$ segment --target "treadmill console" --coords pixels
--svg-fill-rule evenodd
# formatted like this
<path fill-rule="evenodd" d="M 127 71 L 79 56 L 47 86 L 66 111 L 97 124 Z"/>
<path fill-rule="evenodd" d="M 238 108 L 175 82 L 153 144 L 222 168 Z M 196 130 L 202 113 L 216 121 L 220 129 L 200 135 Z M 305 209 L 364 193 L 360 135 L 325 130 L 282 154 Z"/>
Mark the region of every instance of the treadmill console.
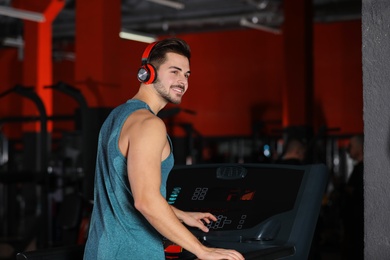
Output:
<path fill-rule="evenodd" d="M 283 257 L 290 259 L 305 259 L 308 255 L 321 204 L 323 194 L 327 180 L 327 170 L 325 165 L 307 165 L 303 166 L 267 164 L 205 164 L 201 165 L 177 166 L 172 169 L 167 182 L 167 192 L 166 196 L 168 203 L 183 211 L 204 212 L 209 212 L 216 216 L 217 220 L 206 224 L 210 231 L 205 233 L 197 229 L 189 227 L 190 231 L 203 243 L 213 247 L 232 248 L 242 252 L 247 259 L 275 259 Z M 194 259 L 192 255 L 173 245 L 167 245 L 166 250 L 166 259 Z"/>

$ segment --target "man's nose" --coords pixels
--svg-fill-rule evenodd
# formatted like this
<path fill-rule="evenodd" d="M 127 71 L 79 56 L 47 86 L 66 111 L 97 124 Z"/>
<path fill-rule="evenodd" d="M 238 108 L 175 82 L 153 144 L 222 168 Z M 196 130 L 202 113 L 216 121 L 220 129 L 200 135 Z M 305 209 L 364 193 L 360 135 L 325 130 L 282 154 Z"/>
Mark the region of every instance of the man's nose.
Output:
<path fill-rule="evenodd" d="M 188 78 L 185 76 L 181 76 L 178 81 L 180 85 L 182 85 L 187 86 L 188 84 Z"/>

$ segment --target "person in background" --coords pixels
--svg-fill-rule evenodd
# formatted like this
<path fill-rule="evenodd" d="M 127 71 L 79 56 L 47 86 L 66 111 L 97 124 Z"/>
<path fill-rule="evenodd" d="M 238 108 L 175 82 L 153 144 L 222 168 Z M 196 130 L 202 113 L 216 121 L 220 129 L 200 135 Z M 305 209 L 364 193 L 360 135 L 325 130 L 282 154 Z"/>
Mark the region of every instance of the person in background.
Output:
<path fill-rule="evenodd" d="M 344 259 L 352 259 L 357 260 L 364 259 L 364 197 L 363 180 L 364 164 L 363 160 L 364 156 L 364 135 L 355 135 L 350 138 L 348 149 L 348 154 L 355 163 L 352 172 L 349 177 L 343 190 L 342 216 L 342 220 L 344 231 L 344 248 L 343 253 Z"/>
<path fill-rule="evenodd" d="M 284 147 L 284 149 L 283 153 L 281 157 L 275 161 L 275 163 L 280 164 L 298 165 L 302 165 L 304 163 L 306 152 L 306 144 L 301 139 L 295 138 L 292 138 L 288 139 Z"/>
<path fill-rule="evenodd" d="M 136 259 L 161 260 L 165 259 L 163 237 L 187 250 L 200 259 L 217 259 L 240 260 L 244 259 L 240 253 L 234 250 L 206 247 L 190 232 L 184 224 L 209 232 L 205 224 L 218 219 L 208 212 L 184 212 L 167 203 L 165 196 L 168 176 L 174 164 L 172 145 L 164 123 L 156 114 L 168 103 L 179 104 L 188 88 L 188 79 L 190 75 L 190 49 L 186 42 L 177 38 L 169 38 L 148 45 L 142 56 L 142 65 L 138 72 L 138 78 L 141 83 L 138 91 L 135 96 L 113 110 L 102 125 L 99 135 L 95 179 L 94 202 L 87 241 L 85 248 L 84 259 Z"/>
<path fill-rule="evenodd" d="M 275 163 L 279 164 L 290 165 L 304 165 L 306 158 L 307 146 L 305 142 L 300 138 L 294 137 L 290 137 L 287 141 L 284 147 L 284 151 L 282 155 Z M 313 237 L 309 254 L 308 260 L 321 260 L 320 244 L 321 240 L 322 224 L 322 220 L 320 215 L 316 224 L 315 231 Z"/>

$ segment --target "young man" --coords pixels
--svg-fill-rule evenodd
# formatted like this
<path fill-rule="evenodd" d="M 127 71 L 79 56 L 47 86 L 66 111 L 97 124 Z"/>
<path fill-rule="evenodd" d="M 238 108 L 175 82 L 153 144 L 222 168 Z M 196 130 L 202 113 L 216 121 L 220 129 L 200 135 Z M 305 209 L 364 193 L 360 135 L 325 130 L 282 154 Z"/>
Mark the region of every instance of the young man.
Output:
<path fill-rule="evenodd" d="M 281 158 L 276 161 L 277 164 L 285 164 L 296 165 L 300 165 L 304 164 L 305 159 L 306 155 L 306 147 L 305 143 L 301 140 L 297 138 L 292 138 L 287 141 L 284 152 Z"/>
<path fill-rule="evenodd" d="M 162 236 L 186 249 L 200 259 L 217 259 L 240 260 L 244 259 L 241 254 L 233 250 L 229 250 L 205 247 L 183 224 L 201 229 L 208 233 L 208 229 L 203 223 L 217 220 L 212 214 L 199 212 L 184 212 L 168 204 L 165 198 L 167 177 L 174 164 L 172 146 L 163 121 L 155 115 L 169 102 L 179 104 L 188 87 L 188 80 L 190 73 L 190 49 L 185 41 L 175 38 L 155 42 L 147 47 L 142 58 L 142 66 L 138 72 L 138 78 L 141 83 L 138 93 L 130 100 L 114 109 L 108 117 L 102 127 L 99 135 L 95 182 L 94 204 L 89 233 L 84 255 L 84 259 L 110 259 L 161 260 L 165 259 Z"/>

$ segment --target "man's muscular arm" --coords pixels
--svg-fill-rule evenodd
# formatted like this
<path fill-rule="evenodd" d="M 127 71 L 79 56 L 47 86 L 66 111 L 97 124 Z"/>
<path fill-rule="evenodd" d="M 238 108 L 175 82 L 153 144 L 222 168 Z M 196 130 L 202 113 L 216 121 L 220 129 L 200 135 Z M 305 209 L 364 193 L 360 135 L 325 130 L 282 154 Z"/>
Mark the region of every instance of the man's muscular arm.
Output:
<path fill-rule="evenodd" d="M 218 249 L 208 248 L 201 244 L 197 238 L 183 225 L 170 206 L 160 192 L 161 180 L 161 162 L 163 158 L 164 149 L 168 144 L 165 125 L 162 120 L 152 115 L 147 117 L 140 117 L 128 130 L 128 152 L 127 156 L 128 162 L 128 176 L 136 208 L 151 224 L 159 233 L 171 241 L 181 246 L 201 259 L 218 259 L 239 260 L 243 259 L 240 254 L 232 250 Z M 193 222 L 200 221 L 190 217 L 184 214 L 183 221 Z"/>

